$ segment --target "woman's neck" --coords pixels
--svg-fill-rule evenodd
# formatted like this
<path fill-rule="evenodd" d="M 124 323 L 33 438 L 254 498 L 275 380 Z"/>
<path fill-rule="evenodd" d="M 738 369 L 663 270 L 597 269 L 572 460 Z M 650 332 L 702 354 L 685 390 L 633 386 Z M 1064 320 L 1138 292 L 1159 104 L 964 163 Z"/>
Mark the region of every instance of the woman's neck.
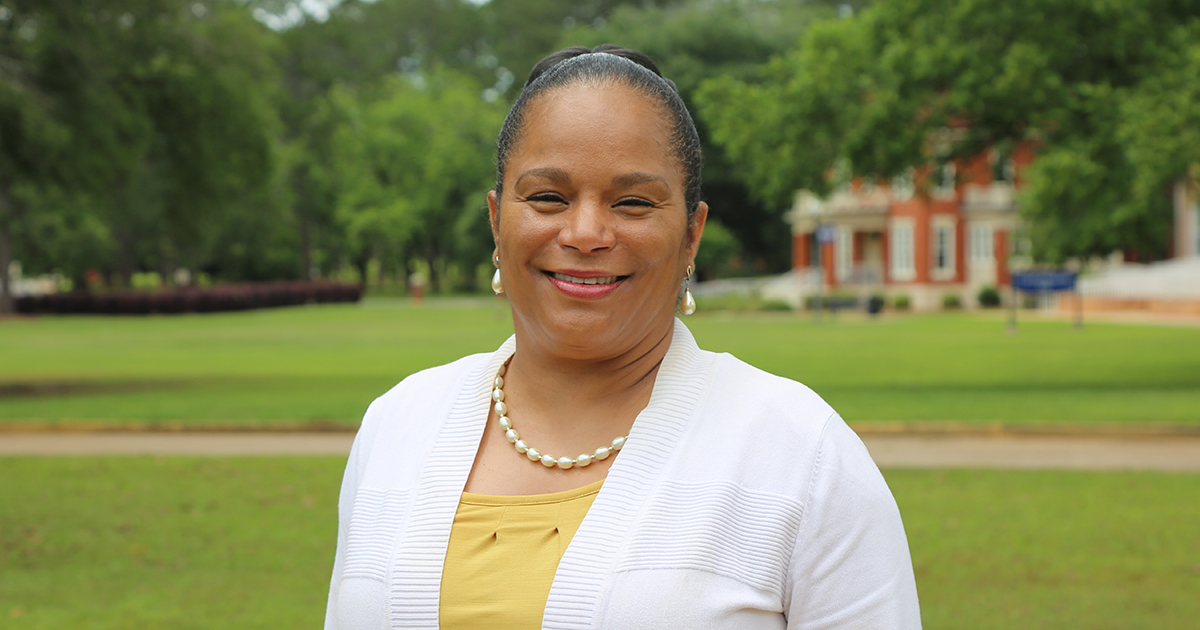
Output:
<path fill-rule="evenodd" d="M 508 368 L 505 390 L 515 404 L 515 413 L 538 423 L 545 429 L 560 429 L 575 433 L 609 432 L 616 430 L 612 437 L 625 434 L 635 417 L 648 403 L 656 375 L 673 337 L 674 318 L 669 325 L 656 328 L 633 344 L 604 358 L 582 357 L 548 344 L 526 343 L 518 329 L 517 350 Z"/>

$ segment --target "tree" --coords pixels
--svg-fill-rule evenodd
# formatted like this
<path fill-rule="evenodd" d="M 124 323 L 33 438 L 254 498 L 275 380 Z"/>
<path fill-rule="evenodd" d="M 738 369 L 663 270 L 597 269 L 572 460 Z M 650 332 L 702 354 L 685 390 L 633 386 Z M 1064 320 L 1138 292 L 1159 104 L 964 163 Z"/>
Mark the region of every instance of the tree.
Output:
<path fill-rule="evenodd" d="M 437 67 L 429 72 L 388 77 L 377 89 L 357 93 L 345 88 L 332 91 L 329 105 L 343 121 L 334 132 L 335 169 L 330 173 L 337 178 L 337 217 L 346 230 L 361 262 L 376 256 L 383 262 L 406 264 L 409 251 L 427 260 L 434 290 L 440 289 L 439 266 L 455 247 L 451 240 L 462 213 L 481 207 L 494 175 L 494 142 L 504 115 L 503 107 L 482 100 L 480 86 L 469 77 Z M 486 223 L 485 213 L 479 212 L 479 221 Z"/>
<path fill-rule="evenodd" d="M 747 253 L 772 269 L 781 270 L 789 266 L 790 240 L 783 218 L 786 204 L 750 193 L 733 158 L 722 145 L 714 142 L 708 118 L 696 109 L 695 96 L 702 83 L 715 77 L 741 82 L 753 76 L 761 65 L 792 47 L 810 22 L 837 14 L 833 4 L 788 0 L 765 2 L 754 0 L 728 0 L 721 2 L 697 2 L 619 6 L 600 27 L 584 26 L 564 31 L 560 44 L 594 46 L 603 43 L 615 43 L 647 53 L 676 85 L 694 115 L 701 135 L 705 160 L 703 194 L 710 207 L 710 217 L 727 226 Z"/>
<path fill-rule="evenodd" d="M 373 251 L 362 247 L 359 234 L 347 235 L 344 230 L 352 225 L 338 218 L 340 186 L 333 134 L 341 123 L 341 106 L 378 91 L 378 85 L 391 77 L 435 66 L 450 67 L 487 85 L 502 85 L 505 78 L 510 85 L 512 74 L 499 63 L 484 33 L 484 21 L 479 7 L 463 0 L 380 0 L 376 2 L 342 1 L 324 20 L 306 19 L 280 33 L 287 50 L 283 62 L 288 99 L 280 110 L 284 122 L 285 166 L 289 191 L 287 196 L 299 242 L 299 265 L 306 278 L 323 266 L 327 273 L 350 258 L 363 270 Z M 267 11 L 271 19 L 287 14 L 289 3 L 259 0 L 257 10 Z"/>
<path fill-rule="evenodd" d="M 52 185 L 56 177 L 55 158 L 67 144 L 69 132 L 54 115 L 60 104 L 42 67 L 47 60 L 57 56 L 68 56 L 47 43 L 55 25 L 50 12 L 25 2 L 0 6 L 0 313 L 12 312 L 11 280 L 9 271 L 18 237 L 24 236 L 22 227 L 28 217 L 28 202 L 37 196 L 41 189 Z"/>
<path fill-rule="evenodd" d="M 1152 89 L 1153 81 L 1182 88 L 1186 73 L 1172 70 L 1195 43 L 1200 4 L 1192 0 L 1146 0 L 1118 3 L 1095 0 L 886 0 L 851 18 L 812 26 L 798 48 L 766 65 L 753 80 L 718 79 L 705 84 L 698 99 L 716 140 L 729 151 L 758 195 L 784 204 L 796 189 L 829 190 L 833 164 L 846 163 L 854 176 L 890 177 L 913 165 L 976 155 L 989 146 L 1012 141 L 1036 141 L 1042 153 L 1029 174 L 1021 205 L 1035 235 L 1036 254 L 1047 261 L 1109 253 L 1113 248 L 1134 248 L 1153 255 L 1164 252 L 1163 224 L 1166 196 L 1155 181 L 1180 176 L 1187 168 L 1182 156 L 1152 165 L 1148 155 L 1163 155 L 1158 148 L 1139 149 L 1132 130 L 1151 124 L 1136 113 L 1165 95 Z M 963 132 L 955 143 L 932 142 L 936 132 L 953 127 Z M 1151 136 L 1163 140 L 1184 132 L 1181 126 Z"/>
<path fill-rule="evenodd" d="M 5 6 L 0 26 L 0 64 L 4 79 L 0 92 L 0 243 L 21 232 L 12 249 L 0 248 L 0 258 L 19 252 L 34 270 L 61 269 L 63 264 L 102 266 L 98 260 L 84 262 L 61 253 L 79 246 L 79 238 L 95 252 L 109 251 L 117 258 L 116 269 L 127 280 L 136 268 L 171 270 L 179 263 L 198 263 L 225 218 L 265 187 L 273 170 L 274 105 L 271 99 L 273 63 L 269 56 L 269 33 L 237 3 L 220 0 L 95 0 L 86 7 L 63 0 L 18 1 Z"/>

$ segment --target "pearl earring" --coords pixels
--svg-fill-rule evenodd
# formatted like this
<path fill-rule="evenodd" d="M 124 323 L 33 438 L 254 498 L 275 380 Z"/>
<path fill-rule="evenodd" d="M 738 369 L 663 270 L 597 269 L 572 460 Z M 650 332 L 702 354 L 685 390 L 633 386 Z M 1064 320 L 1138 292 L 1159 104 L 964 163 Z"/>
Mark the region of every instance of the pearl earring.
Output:
<path fill-rule="evenodd" d="M 686 283 L 681 311 L 685 315 L 690 315 L 694 313 L 696 309 L 696 303 L 690 291 L 690 284 L 691 278 L 694 272 L 694 268 L 690 263 L 686 270 L 686 275 L 685 279 Z"/>
<path fill-rule="evenodd" d="M 491 286 L 496 295 L 500 295 L 504 293 L 504 288 L 499 267 L 499 261 L 498 254 L 495 254 L 493 259 L 496 269 L 492 279 Z"/>

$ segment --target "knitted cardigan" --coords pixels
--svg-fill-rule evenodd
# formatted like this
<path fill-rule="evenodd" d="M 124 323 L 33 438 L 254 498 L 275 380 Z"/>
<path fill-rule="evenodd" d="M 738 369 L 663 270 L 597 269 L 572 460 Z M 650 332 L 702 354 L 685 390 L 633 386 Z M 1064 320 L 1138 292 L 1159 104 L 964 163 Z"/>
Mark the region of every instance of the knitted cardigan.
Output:
<path fill-rule="evenodd" d="M 859 629 L 904 630 L 921 628 L 917 594 L 902 520 L 890 491 L 860 440 L 825 402 L 802 384 L 760 371 L 729 355 L 700 351 L 688 329 L 676 319 L 672 343 L 659 369 L 648 405 L 637 418 L 596 499 L 557 567 L 543 617 L 544 629 Z M 493 376 L 516 349 L 512 337 L 494 353 L 475 355 L 410 376 L 370 405 L 352 448 L 341 489 L 337 548 L 325 622 L 326 630 L 437 628 L 441 573 L 453 519 L 486 423 Z"/>

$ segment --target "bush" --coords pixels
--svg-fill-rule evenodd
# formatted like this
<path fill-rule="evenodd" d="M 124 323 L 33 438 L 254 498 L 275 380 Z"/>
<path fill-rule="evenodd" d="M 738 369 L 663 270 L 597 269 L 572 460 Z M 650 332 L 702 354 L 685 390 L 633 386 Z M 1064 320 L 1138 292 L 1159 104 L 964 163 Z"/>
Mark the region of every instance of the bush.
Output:
<path fill-rule="evenodd" d="M 361 285 L 337 282 L 314 282 L 280 281 L 276 282 L 250 283 L 180 288 L 154 292 L 126 291 L 107 293 L 76 292 L 20 297 L 15 300 L 16 312 L 24 314 L 92 314 L 137 315 L 155 313 L 167 314 L 232 311 L 316 303 L 357 302 L 362 298 L 363 289 Z"/>
<path fill-rule="evenodd" d="M 979 305 L 984 308 L 995 308 L 1001 306 L 1001 296 L 999 292 L 995 287 L 985 286 L 979 292 L 977 297 Z"/>
<path fill-rule="evenodd" d="M 962 308 L 962 302 L 960 296 L 956 293 L 946 293 L 943 297 L 942 302 L 943 308 L 947 310 L 956 310 Z"/>
<path fill-rule="evenodd" d="M 777 299 L 771 299 L 769 300 L 764 300 L 758 305 L 757 310 L 760 311 L 792 311 L 792 306 L 785 301 Z"/>
<path fill-rule="evenodd" d="M 861 305 L 861 301 L 859 297 L 851 295 L 840 295 L 835 294 L 821 296 L 820 304 L 826 309 L 834 311 L 859 308 Z M 815 296 L 810 296 L 805 299 L 804 305 L 806 309 L 812 310 L 818 307 L 818 298 Z"/>
<path fill-rule="evenodd" d="M 732 293 L 718 296 L 696 297 L 698 311 L 735 311 L 739 312 L 762 311 L 789 311 L 793 309 L 787 302 L 780 300 L 768 300 L 755 295 L 749 295 Z"/>
<path fill-rule="evenodd" d="M 910 297 L 906 294 L 898 294 L 893 299 L 893 307 L 897 310 L 907 310 L 911 307 Z"/>

